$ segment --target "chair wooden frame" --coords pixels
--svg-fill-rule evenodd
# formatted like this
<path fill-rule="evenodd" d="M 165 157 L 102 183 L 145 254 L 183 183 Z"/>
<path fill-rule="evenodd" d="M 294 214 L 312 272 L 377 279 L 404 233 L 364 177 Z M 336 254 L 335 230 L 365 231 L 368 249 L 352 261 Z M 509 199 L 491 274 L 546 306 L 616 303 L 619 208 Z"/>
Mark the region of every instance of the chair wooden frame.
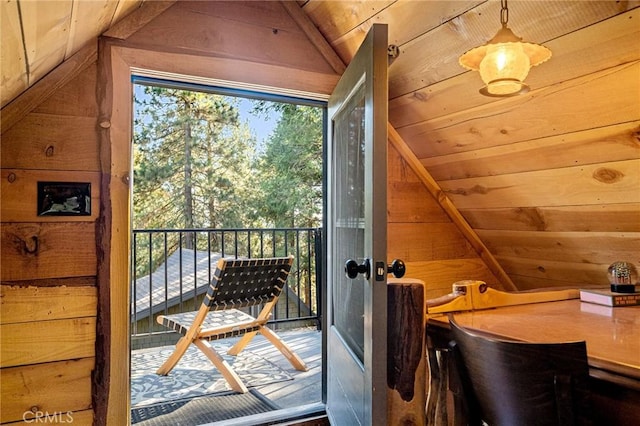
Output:
<path fill-rule="evenodd" d="M 209 341 L 241 336 L 239 340 L 227 353 L 234 356 L 239 354 L 259 332 L 276 347 L 289 361 L 296 370 L 307 371 L 307 367 L 300 357 L 266 325 L 284 287 L 293 262 L 293 256 L 252 259 L 219 259 L 214 274 L 200 309 L 194 312 L 158 316 L 157 321 L 164 326 L 182 334 L 182 338 L 177 342 L 175 350 L 157 371 L 158 375 L 168 375 L 185 353 L 191 343 L 201 350 L 221 373 L 233 390 L 243 393 L 247 392 L 247 388 L 238 375 L 217 351 L 210 345 Z M 263 305 L 256 318 L 238 309 Z"/>

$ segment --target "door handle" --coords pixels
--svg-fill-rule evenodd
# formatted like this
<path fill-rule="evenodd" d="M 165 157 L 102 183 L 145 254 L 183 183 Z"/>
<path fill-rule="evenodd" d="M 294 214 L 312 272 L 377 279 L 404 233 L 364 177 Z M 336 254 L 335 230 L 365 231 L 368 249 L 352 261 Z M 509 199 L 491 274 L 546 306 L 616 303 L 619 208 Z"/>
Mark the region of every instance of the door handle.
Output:
<path fill-rule="evenodd" d="M 345 264 L 345 272 L 348 278 L 354 279 L 360 274 L 364 274 L 367 280 L 370 278 L 371 266 L 369 259 L 364 259 L 363 264 L 358 264 L 358 262 L 352 259 L 348 259 Z"/>
<path fill-rule="evenodd" d="M 371 271 L 371 263 L 369 259 L 365 259 L 360 265 L 356 260 L 350 259 L 345 262 L 345 272 L 348 278 L 355 279 L 360 274 L 364 274 L 367 281 L 370 277 Z M 392 275 L 396 278 L 401 278 L 405 275 L 406 267 L 405 262 L 399 259 L 394 259 L 391 263 L 387 265 L 387 273 Z M 384 262 L 380 267 L 376 267 L 377 275 L 382 281 L 384 278 Z"/>
<path fill-rule="evenodd" d="M 405 275 L 406 269 L 406 267 L 405 262 L 399 259 L 394 259 L 387 267 L 387 273 L 392 274 L 393 274 L 395 278 L 401 278 Z"/>

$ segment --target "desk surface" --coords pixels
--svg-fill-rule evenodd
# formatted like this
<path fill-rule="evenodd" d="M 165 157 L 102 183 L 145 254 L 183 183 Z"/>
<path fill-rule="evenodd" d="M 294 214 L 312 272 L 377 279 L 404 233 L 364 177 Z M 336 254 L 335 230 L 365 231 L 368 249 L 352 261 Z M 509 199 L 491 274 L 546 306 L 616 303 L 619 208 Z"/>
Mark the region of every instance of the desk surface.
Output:
<path fill-rule="evenodd" d="M 577 299 L 564 301 L 539 303 L 465 312 L 455 313 L 456 321 L 463 326 L 496 336 L 530 342 L 551 342 L 586 341 L 589 363 L 591 367 L 640 380 L 640 306 L 615 308 L 585 303 Z M 429 316 L 429 322 L 448 323 L 447 315 Z"/>

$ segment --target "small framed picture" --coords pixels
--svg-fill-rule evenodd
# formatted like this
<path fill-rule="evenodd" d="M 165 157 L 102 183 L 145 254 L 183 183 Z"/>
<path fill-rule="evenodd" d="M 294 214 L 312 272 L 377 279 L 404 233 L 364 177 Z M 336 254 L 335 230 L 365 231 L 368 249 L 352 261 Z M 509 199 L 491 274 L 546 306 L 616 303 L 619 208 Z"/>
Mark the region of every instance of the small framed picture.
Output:
<path fill-rule="evenodd" d="M 65 182 L 38 182 L 38 216 L 84 216 L 91 215 L 91 187 L 90 183 Z"/>

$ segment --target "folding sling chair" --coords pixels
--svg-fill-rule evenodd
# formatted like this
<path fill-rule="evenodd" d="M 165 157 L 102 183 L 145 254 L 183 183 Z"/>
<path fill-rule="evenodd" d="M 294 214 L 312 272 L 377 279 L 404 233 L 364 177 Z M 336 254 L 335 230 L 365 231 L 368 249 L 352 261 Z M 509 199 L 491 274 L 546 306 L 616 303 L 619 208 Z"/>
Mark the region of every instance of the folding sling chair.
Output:
<path fill-rule="evenodd" d="M 266 324 L 285 284 L 293 261 L 293 256 L 278 258 L 240 259 L 219 259 L 212 279 L 199 311 L 158 316 L 157 322 L 183 335 L 177 343 L 174 351 L 157 371 L 158 375 L 167 375 L 183 356 L 191 343 L 195 344 L 208 358 L 222 374 L 233 390 L 243 393 L 247 392 L 247 388 L 232 368 L 208 342 L 242 335 L 240 339 L 227 353 L 234 356 L 242 351 L 255 335 L 259 332 L 269 340 L 289 361 L 296 370 L 307 371 L 304 363 Z M 254 317 L 237 309 L 260 305 L 264 305 L 258 316 Z"/>

